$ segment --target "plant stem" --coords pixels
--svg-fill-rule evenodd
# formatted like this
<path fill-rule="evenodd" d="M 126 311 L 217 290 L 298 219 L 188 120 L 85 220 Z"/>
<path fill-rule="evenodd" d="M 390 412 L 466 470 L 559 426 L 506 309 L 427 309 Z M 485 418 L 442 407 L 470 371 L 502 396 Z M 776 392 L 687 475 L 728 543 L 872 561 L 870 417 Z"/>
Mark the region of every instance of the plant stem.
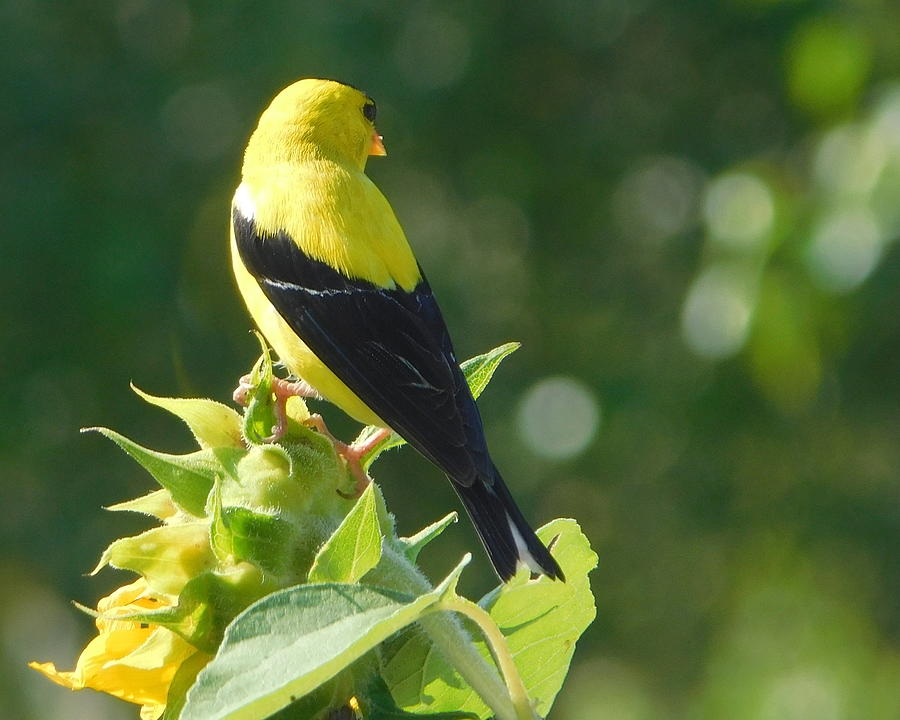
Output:
<path fill-rule="evenodd" d="M 439 603 L 438 608 L 461 613 L 477 624 L 487 640 L 495 660 L 502 674 L 514 706 L 517 720 L 535 720 L 536 716 L 517 667 L 510 652 L 506 639 L 489 613 L 478 605 L 463 597 L 454 594 Z"/>
<path fill-rule="evenodd" d="M 468 632 L 463 628 L 452 614 L 444 612 L 432 612 L 420 618 L 419 623 L 431 641 L 446 659 L 494 712 L 497 720 L 521 720 L 511 700 L 508 692 L 496 669 L 479 653 Z"/>
<path fill-rule="evenodd" d="M 419 624 L 436 648 L 493 711 L 497 720 L 533 720 L 533 715 L 524 716 L 519 713 L 511 699 L 507 688 L 494 666 L 485 659 L 474 644 L 470 635 L 455 616 L 448 612 L 435 611 L 420 617 Z M 432 586 L 415 565 L 409 562 L 403 552 L 388 541 L 384 546 L 380 565 L 372 571 L 372 575 L 382 575 L 387 587 L 391 587 L 418 595 L 432 591 Z"/>

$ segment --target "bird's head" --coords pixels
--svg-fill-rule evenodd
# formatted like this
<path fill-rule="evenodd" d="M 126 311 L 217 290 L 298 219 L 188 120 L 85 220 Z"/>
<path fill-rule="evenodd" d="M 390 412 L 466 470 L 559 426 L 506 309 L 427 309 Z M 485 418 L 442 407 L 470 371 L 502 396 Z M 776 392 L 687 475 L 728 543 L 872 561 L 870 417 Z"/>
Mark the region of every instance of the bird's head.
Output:
<path fill-rule="evenodd" d="M 359 89 L 333 80 L 317 79 L 303 79 L 292 84 L 280 92 L 263 113 L 248 145 L 245 162 L 253 158 L 279 161 L 302 160 L 314 157 L 324 157 L 364 168 L 368 155 L 386 155 L 381 137 L 375 128 L 376 107 L 374 101 Z"/>

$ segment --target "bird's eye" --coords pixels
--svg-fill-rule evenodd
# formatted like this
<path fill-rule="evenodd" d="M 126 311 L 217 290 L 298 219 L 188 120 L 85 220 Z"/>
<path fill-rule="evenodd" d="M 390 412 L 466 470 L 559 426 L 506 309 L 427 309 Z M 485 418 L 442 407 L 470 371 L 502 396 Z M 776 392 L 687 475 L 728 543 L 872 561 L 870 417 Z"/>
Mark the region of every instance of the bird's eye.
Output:
<path fill-rule="evenodd" d="M 370 122 L 374 123 L 376 118 L 376 105 L 374 101 L 369 98 L 361 110 L 365 118 Z"/>

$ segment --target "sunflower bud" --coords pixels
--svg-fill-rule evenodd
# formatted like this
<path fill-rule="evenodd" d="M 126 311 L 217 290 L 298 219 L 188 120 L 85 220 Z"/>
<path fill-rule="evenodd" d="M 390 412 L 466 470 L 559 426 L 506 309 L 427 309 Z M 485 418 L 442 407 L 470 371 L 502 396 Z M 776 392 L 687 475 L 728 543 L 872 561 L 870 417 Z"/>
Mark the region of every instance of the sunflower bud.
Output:
<path fill-rule="evenodd" d="M 270 444 L 247 428 L 262 428 L 272 423 L 271 370 L 265 356 L 244 418 L 226 406 L 209 400 L 154 397 L 134 388 L 143 399 L 176 415 L 188 425 L 200 449 L 184 455 L 171 455 L 146 448 L 115 432 L 101 427 L 96 430 L 114 441 L 150 473 L 162 488 L 136 499 L 113 505 L 109 510 L 138 512 L 157 519 L 162 524 L 134 536 L 114 540 L 104 552 L 94 574 L 107 565 L 135 572 L 141 577 L 99 601 L 95 615 L 98 634 L 83 651 L 73 672 L 58 671 L 52 663 L 31 663 L 31 667 L 69 689 L 93 688 L 143 706 L 143 720 L 159 718 L 167 707 L 180 707 L 192 679 L 215 653 L 226 627 L 237 614 L 267 593 L 304 581 L 317 551 L 354 504 L 345 491 L 354 486 L 330 439 L 304 425 L 309 415 L 302 401 L 289 403 L 287 431 L 278 444 Z"/>

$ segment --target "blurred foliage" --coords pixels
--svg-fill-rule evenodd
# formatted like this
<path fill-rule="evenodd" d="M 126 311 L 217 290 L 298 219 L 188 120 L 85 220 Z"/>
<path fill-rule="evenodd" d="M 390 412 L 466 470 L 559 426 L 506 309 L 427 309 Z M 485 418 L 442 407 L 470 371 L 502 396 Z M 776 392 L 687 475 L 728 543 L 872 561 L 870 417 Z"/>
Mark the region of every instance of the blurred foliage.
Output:
<path fill-rule="evenodd" d="M 900 465 L 900 258 L 895 242 L 900 225 L 900 5 L 883 0 L 735 0 L 701 3 L 565 0 L 555 3 L 199 2 L 128 0 L 106 3 L 6 0 L 0 4 L 3 25 L 0 196 L 7 227 L 0 242 L 0 365 L 3 375 L 0 475 L 3 485 L 0 617 L 3 711 L 16 718 L 130 717 L 132 712 L 92 696 L 49 690 L 23 667 L 31 656 L 66 661 L 91 631 L 66 604 L 69 597 L 88 604 L 123 581 L 112 572 L 86 582 L 98 546 L 141 527 L 131 518 L 102 514 L 97 506 L 139 494 L 151 484 L 99 438 L 77 436 L 79 425 L 114 425 L 145 444 L 173 446 L 168 424 L 133 398 L 128 380 L 159 394 L 226 397 L 257 351 L 233 287 L 226 252 L 228 202 L 238 178 L 242 146 L 262 108 L 278 89 L 300 76 L 337 76 L 375 96 L 390 158 L 372 160 L 369 172 L 391 200 L 436 289 L 462 357 L 513 338 L 524 344 L 481 402 L 496 459 L 536 524 L 566 514 L 578 518 L 599 555 L 597 621 L 578 648 L 572 677 L 554 712 L 557 718 L 896 718 L 900 713 L 900 511 L 897 469 Z M 404 532 L 434 521 L 456 505 L 440 474 L 407 449 L 386 457 L 380 476 Z M 446 558 L 458 557 L 475 539 L 463 524 L 445 534 Z M 357 428 L 326 408 L 330 424 L 349 439 Z M 536 433 L 527 420 L 537 405 L 553 432 Z M 482 588 L 491 582 L 486 562 L 479 556 Z"/>

